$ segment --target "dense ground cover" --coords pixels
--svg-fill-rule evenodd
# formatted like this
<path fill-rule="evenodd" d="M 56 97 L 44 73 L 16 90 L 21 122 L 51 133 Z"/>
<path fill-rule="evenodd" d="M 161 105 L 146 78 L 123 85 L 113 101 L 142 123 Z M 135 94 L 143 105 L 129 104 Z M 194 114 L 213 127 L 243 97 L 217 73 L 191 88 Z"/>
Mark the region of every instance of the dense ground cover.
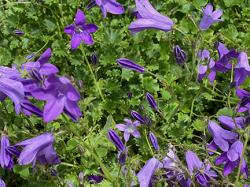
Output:
<path fill-rule="evenodd" d="M 248 142 L 250 134 L 249 122 L 250 92 L 248 75 L 250 71 L 247 55 L 250 51 L 250 2 L 246 0 L 205 1 L 201 0 L 188 1 L 184 0 L 153 0 L 149 2 L 145 0 L 119 0 L 119 4 L 112 0 L 82 1 L 78 0 L 39 0 L 35 1 L 0 1 L 0 101 L 0 117 L 1 143 L 0 152 L 1 178 L 7 186 L 142 186 L 177 186 L 241 186 L 250 184 L 247 169 L 250 151 Z"/>

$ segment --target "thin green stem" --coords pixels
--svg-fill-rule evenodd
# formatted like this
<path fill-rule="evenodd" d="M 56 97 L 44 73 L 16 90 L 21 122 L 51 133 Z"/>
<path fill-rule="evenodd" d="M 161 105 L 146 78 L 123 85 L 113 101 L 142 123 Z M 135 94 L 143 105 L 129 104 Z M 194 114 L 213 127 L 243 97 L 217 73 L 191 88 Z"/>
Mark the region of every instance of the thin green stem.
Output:
<path fill-rule="evenodd" d="M 151 146 L 150 142 L 149 142 L 146 130 L 145 128 L 144 135 L 146 139 L 147 144 L 150 150 L 152 157 L 154 154 L 154 153 Z"/>
<path fill-rule="evenodd" d="M 80 51 L 81 50 L 85 60 L 90 71 L 92 76 L 97 89 L 102 100 L 103 102 L 105 100 L 99 85 L 99 83 L 98 83 L 95 75 L 89 62 L 83 49 L 81 45 L 80 47 Z"/>

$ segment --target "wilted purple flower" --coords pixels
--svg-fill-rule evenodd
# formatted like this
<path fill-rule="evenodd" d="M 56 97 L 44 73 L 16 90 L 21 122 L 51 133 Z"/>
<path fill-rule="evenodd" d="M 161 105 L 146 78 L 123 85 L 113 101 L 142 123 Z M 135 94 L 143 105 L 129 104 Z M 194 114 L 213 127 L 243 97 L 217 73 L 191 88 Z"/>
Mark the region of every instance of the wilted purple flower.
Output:
<path fill-rule="evenodd" d="M 23 34 L 24 36 L 24 32 L 18 29 L 17 29 L 12 32 L 16 35 L 22 36 Z"/>
<path fill-rule="evenodd" d="M 80 172 L 78 176 L 78 177 L 80 184 L 83 184 L 84 180 L 84 172 Z"/>
<path fill-rule="evenodd" d="M 49 47 L 39 58 L 37 61 L 33 62 L 27 62 L 22 65 L 22 69 L 27 71 L 31 74 L 32 78 L 33 78 L 38 81 L 41 81 L 42 77 L 41 79 L 42 76 L 46 76 L 50 75 L 55 74 L 58 72 L 58 68 L 52 64 L 48 63 L 49 60 L 51 56 L 52 51 Z"/>
<path fill-rule="evenodd" d="M 238 105 L 238 112 L 241 112 L 250 111 L 250 93 L 248 91 L 241 89 L 237 89 L 236 91 L 236 95 L 241 99 L 240 103 Z"/>
<path fill-rule="evenodd" d="M 0 178 L 0 187 L 6 187 L 6 185 L 4 181 Z"/>
<path fill-rule="evenodd" d="M 125 151 L 126 147 L 125 146 L 118 135 L 117 134 L 114 130 L 110 129 L 108 132 L 108 137 L 111 142 L 115 145 L 117 149 L 121 152 Z"/>
<path fill-rule="evenodd" d="M 121 165 L 125 165 L 126 160 L 127 156 L 127 150 L 123 151 L 124 152 L 119 151 L 118 156 L 118 160 L 120 164 Z"/>
<path fill-rule="evenodd" d="M 54 141 L 54 138 L 53 134 L 49 133 L 45 133 L 33 138 L 25 140 L 16 144 L 16 146 L 20 147 L 24 147 L 23 148 L 17 162 L 21 165 L 27 165 L 32 163 L 33 167 L 34 167 L 37 161 L 41 164 L 59 164 L 60 160 L 54 149 L 53 145 Z"/>
<path fill-rule="evenodd" d="M 93 65 L 97 65 L 99 60 L 97 55 L 94 51 L 94 53 L 92 53 L 91 57 L 91 61 Z"/>
<path fill-rule="evenodd" d="M 222 154 L 215 160 L 215 164 L 218 165 L 224 163 L 225 163 L 224 168 L 223 175 L 226 176 L 230 174 L 236 167 L 239 167 L 241 157 L 242 157 L 243 147 L 244 147 L 242 142 L 238 140 L 233 143 L 228 151 Z M 245 175 L 245 177 L 248 177 L 248 169 L 246 161 L 243 159 L 242 158 L 241 172 L 241 173 Z"/>
<path fill-rule="evenodd" d="M 121 59 L 117 59 L 116 61 L 121 67 L 132 70 L 136 71 L 140 73 L 144 73 L 145 69 L 144 67 L 137 64 L 131 60 L 124 58 L 119 58 Z"/>
<path fill-rule="evenodd" d="M 86 24 L 86 18 L 83 12 L 79 9 L 78 9 L 76 14 L 75 17 L 74 23 L 66 27 L 65 26 L 64 32 L 69 35 L 71 36 L 71 49 L 76 49 L 81 43 L 82 42 L 88 45 L 90 45 L 94 44 L 91 34 L 95 32 L 99 28 L 94 24 Z"/>
<path fill-rule="evenodd" d="M 154 158 L 149 159 L 137 175 L 139 183 L 140 183 L 140 187 L 150 187 L 148 186 L 152 185 L 151 180 L 155 172 L 160 168 L 162 168 L 162 163 L 160 161 L 153 157 Z"/>
<path fill-rule="evenodd" d="M 238 136 L 238 134 L 234 132 L 229 131 L 224 129 L 213 121 L 209 121 L 208 128 L 208 129 L 210 133 L 213 138 L 212 142 L 210 144 L 208 147 L 213 150 L 216 150 L 218 146 L 223 152 L 228 151 L 229 147 L 230 140 L 231 141 L 236 140 Z"/>
<path fill-rule="evenodd" d="M 211 166 L 209 164 L 205 164 L 202 162 L 200 160 L 197 155 L 193 152 L 191 151 L 187 151 L 185 155 L 187 166 L 189 171 L 191 175 L 194 175 L 197 181 L 201 186 L 205 187 L 209 186 L 209 184 L 213 178 L 217 177 L 217 175 L 215 171 L 211 170 Z"/>
<path fill-rule="evenodd" d="M 107 12 L 112 13 L 110 14 L 115 14 L 117 15 L 122 14 L 124 13 L 124 9 L 122 5 L 115 0 L 91 0 L 89 4 L 87 5 L 87 9 L 89 9 L 96 5 L 98 5 L 100 8 L 102 12 L 103 17 L 106 18 L 107 14 Z"/>
<path fill-rule="evenodd" d="M 50 75 L 46 80 L 44 84 L 46 88 L 41 88 L 36 90 L 32 92 L 32 96 L 39 100 L 43 100 L 47 101 L 43 112 L 43 118 L 45 122 L 49 122 L 56 119 L 59 115 L 63 112 L 69 116 L 72 120 L 76 121 L 80 118 L 82 114 L 79 107 L 77 103 L 81 99 L 80 95 L 67 78 L 63 77 L 58 77 L 54 75 Z"/>
<path fill-rule="evenodd" d="M 131 115 L 134 119 L 139 121 L 141 124 L 145 124 L 146 123 L 144 118 L 141 114 L 136 111 L 132 110 L 130 114 L 131 114 Z"/>
<path fill-rule="evenodd" d="M 151 142 L 151 143 L 156 151 L 159 151 L 160 148 L 156 137 L 155 136 L 151 131 L 149 134 L 149 138 Z"/>
<path fill-rule="evenodd" d="M 232 117 L 226 116 L 219 116 L 218 120 L 219 120 L 222 126 L 230 130 L 232 130 L 236 128 L 236 127 L 239 128 L 244 128 L 245 126 L 245 118 L 243 117 L 236 117 L 233 119 Z"/>
<path fill-rule="evenodd" d="M 20 74 L 15 68 L 11 68 L 0 66 L 0 101 L 2 101 L 7 97 L 8 97 L 14 102 L 15 106 L 15 110 L 17 114 L 21 111 L 21 104 L 24 99 L 25 95 L 24 92 L 24 88 L 21 82 L 18 81 L 19 77 L 20 79 Z"/>
<path fill-rule="evenodd" d="M 8 151 L 8 147 L 10 147 L 10 144 L 9 139 L 7 135 L 3 134 L 1 137 L 1 141 L 0 156 L 0 163 L 2 168 L 11 169 L 13 168 L 14 164 L 13 157 L 12 159 L 13 154 L 12 153 Z"/>
<path fill-rule="evenodd" d="M 146 95 L 146 99 L 148 103 L 151 107 L 152 108 L 157 111 L 158 111 L 158 106 L 154 98 L 151 94 L 147 92 Z"/>
<path fill-rule="evenodd" d="M 186 55 L 185 51 L 182 50 L 179 45 L 177 45 L 175 46 L 173 52 L 174 50 L 174 54 L 176 61 L 179 65 L 185 63 L 187 59 L 187 55 Z"/>
<path fill-rule="evenodd" d="M 213 7 L 211 3 L 207 4 L 205 8 L 203 10 L 203 16 L 200 22 L 199 27 L 202 30 L 207 30 L 212 24 L 223 20 L 219 19 L 222 16 L 223 12 L 221 9 L 213 11 Z"/>
<path fill-rule="evenodd" d="M 135 121 L 133 122 L 129 119 L 124 119 L 125 123 L 126 124 L 117 124 L 116 127 L 117 128 L 121 131 L 124 132 L 124 140 L 127 142 L 129 139 L 131 134 L 132 135 L 136 138 L 139 138 L 140 137 L 140 133 L 137 129 L 137 128 L 140 124 L 140 122 L 139 121 Z"/>
<path fill-rule="evenodd" d="M 147 29 L 156 29 L 160 30 L 167 31 L 171 30 L 174 24 L 172 20 L 166 16 L 162 15 L 157 11 L 155 10 L 148 0 L 135 0 L 136 4 L 137 14 L 137 20 L 135 21 L 130 24 L 129 29 L 132 33 L 133 34 L 141 31 Z"/>
<path fill-rule="evenodd" d="M 88 179 L 91 184 L 97 184 L 101 182 L 102 182 L 103 178 L 101 175 L 91 175 L 87 177 L 89 178 Z"/>
<path fill-rule="evenodd" d="M 234 74 L 234 79 L 236 87 L 240 86 L 250 74 L 250 68 L 248 60 L 248 57 L 246 53 L 245 52 L 241 52 L 238 57 L 238 62 L 235 67 L 234 70 L 235 71 Z"/>

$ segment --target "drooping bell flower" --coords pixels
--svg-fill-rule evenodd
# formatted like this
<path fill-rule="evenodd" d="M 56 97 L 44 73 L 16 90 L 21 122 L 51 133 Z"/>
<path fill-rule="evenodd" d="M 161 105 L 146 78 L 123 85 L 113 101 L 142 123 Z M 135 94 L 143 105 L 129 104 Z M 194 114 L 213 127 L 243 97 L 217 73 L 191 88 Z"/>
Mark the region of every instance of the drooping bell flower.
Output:
<path fill-rule="evenodd" d="M 125 151 L 126 147 L 125 146 L 118 135 L 117 134 L 114 130 L 110 129 L 108 132 L 108 137 L 111 142 L 115 145 L 117 149 L 121 152 Z"/>
<path fill-rule="evenodd" d="M 236 127 L 239 128 L 244 128 L 246 124 L 245 123 L 245 118 L 243 117 L 236 117 L 233 119 L 232 117 L 226 116 L 219 116 L 218 120 L 219 120 L 222 126 L 230 130 L 232 130 L 236 128 Z"/>
<path fill-rule="evenodd" d="M 78 105 L 78 102 L 81 98 L 79 93 L 74 87 L 68 79 L 64 77 L 58 77 L 54 75 L 50 75 L 46 80 L 44 84 L 46 88 L 41 88 L 36 90 L 32 92 L 32 96 L 39 100 L 43 100 L 46 101 L 46 104 L 43 111 L 43 118 L 45 122 L 49 122 L 54 120 L 63 112 L 67 115 L 73 120 L 76 121 L 81 117 L 82 113 Z"/>
<path fill-rule="evenodd" d="M 93 45 L 94 43 L 93 39 L 91 34 L 97 31 L 98 27 L 94 24 L 87 24 L 86 22 L 86 18 L 83 12 L 79 9 L 78 9 L 76 14 L 75 17 L 74 23 L 64 28 L 64 32 L 67 34 L 71 36 L 71 49 L 74 50 L 78 48 L 78 47 L 81 43 L 82 42 L 88 45 Z"/>
<path fill-rule="evenodd" d="M 236 95 L 242 100 L 238 103 L 238 112 L 241 112 L 250 111 L 250 93 L 248 91 L 241 89 L 238 88 L 236 91 Z"/>
<path fill-rule="evenodd" d="M 16 146 L 21 147 L 23 148 L 18 159 L 18 163 L 21 165 L 25 165 L 32 164 L 34 168 L 37 161 L 41 164 L 59 164 L 60 160 L 57 154 L 54 149 L 53 145 L 54 141 L 54 137 L 53 134 L 49 133 L 44 133 L 36 137 L 25 140 L 16 144 Z"/>
<path fill-rule="evenodd" d="M 187 56 L 185 52 L 185 51 L 182 50 L 179 45 L 176 45 L 174 48 L 173 53 L 174 51 L 174 56 L 176 60 L 176 62 L 180 65 L 186 62 L 187 60 Z"/>
<path fill-rule="evenodd" d="M 0 154 L 0 164 L 2 168 L 11 169 L 13 168 L 14 164 L 13 157 L 12 159 L 13 155 L 12 152 L 7 149 L 11 146 L 10 145 L 9 139 L 7 135 L 3 134 L 1 137 L 1 141 Z"/>
<path fill-rule="evenodd" d="M 103 17 L 106 18 L 108 12 L 112 14 L 118 15 L 123 14 L 125 10 L 124 9 L 122 5 L 115 0 L 91 0 L 89 4 L 87 5 L 87 9 L 89 9 L 95 6 L 95 5 L 99 6 L 102 12 Z"/>
<path fill-rule="evenodd" d="M 146 122 L 144 118 L 141 114 L 136 111 L 132 110 L 131 113 L 130 113 L 133 118 L 138 121 L 142 124 L 145 124 Z"/>
<path fill-rule="evenodd" d="M 218 146 L 223 152 L 228 151 L 230 143 L 230 142 L 235 140 L 238 138 L 238 134 L 234 132 L 229 131 L 224 129 L 213 121 L 209 121 L 208 128 L 209 133 L 210 133 L 213 138 L 212 142 L 210 143 L 208 147 L 212 150 L 216 150 Z"/>
<path fill-rule="evenodd" d="M 156 136 L 151 132 L 149 134 L 149 141 L 150 139 L 152 146 L 153 144 L 153 148 L 157 151 L 161 150 L 160 149 Z"/>
<path fill-rule="evenodd" d="M 191 151 L 187 151 L 185 154 L 185 157 L 187 165 L 190 175 L 195 177 L 197 182 L 202 186 L 205 187 L 209 186 L 210 182 L 216 178 L 217 176 L 216 172 L 213 170 L 211 168 L 210 164 L 205 164 L 202 162 L 201 161 L 195 153 Z"/>
<path fill-rule="evenodd" d="M 140 133 L 137 129 L 138 126 L 140 126 L 140 122 L 139 121 L 135 121 L 133 122 L 132 120 L 128 119 L 124 119 L 125 124 L 118 124 L 117 123 L 116 128 L 119 130 L 123 132 L 124 132 L 124 140 L 127 142 L 129 139 L 131 134 L 132 135 L 136 138 L 139 138 L 140 137 Z"/>
<path fill-rule="evenodd" d="M 126 58 L 120 58 L 115 61 L 121 66 L 121 67 L 132 70 L 136 71 L 140 73 L 144 73 L 145 72 L 145 68 L 144 67 L 137 64 L 133 61 Z"/>
<path fill-rule="evenodd" d="M 239 167 L 241 157 L 242 157 L 243 149 L 244 146 L 242 142 L 238 140 L 233 143 L 228 151 L 221 154 L 215 161 L 215 163 L 216 165 L 225 164 L 224 166 L 223 175 L 226 176 L 230 174 L 234 169 Z M 248 175 L 248 169 L 246 161 L 242 158 L 242 162 L 240 171 L 247 179 Z"/>
<path fill-rule="evenodd" d="M 146 99 L 151 108 L 155 110 L 156 111 L 158 111 L 158 106 L 154 98 L 151 94 L 147 92 L 146 95 Z"/>
<path fill-rule="evenodd" d="M 160 161 L 153 157 L 154 158 L 149 159 L 137 175 L 138 180 L 140 184 L 140 187 L 150 187 L 148 186 L 152 185 L 151 180 L 155 172 L 160 168 L 162 168 L 162 163 Z"/>
<path fill-rule="evenodd" d="M 132 34 L 142 31 L 146 29 L 156 29 L 164 31 L 170 31 L 172 28 L 174 24 L 174 22 L 169 18 L 168 17 L 161 14 L 157 11 L 154 8 L 150 3 L 148 0 L 135 0 L 137 13 L 137 20 L 135 21 L 130 24 L 129 29 L 130 30 Z"/>
<path fill-rule="evenodd" d="M 224 12 L 220 9 L 213 11 L 213 7 L 211 3 L 207 4 L 205 8 L 203 10 L 203 16 L 200 22 L 199 27 L 202 30 L 206 30 L 214 23 L 222 21 L 223 20 L 219 19 L 222 15 L 223 13 Z"/>
<path fill-rule="evenodd" d="M 238 62 L 235 67 L 234 70 L 234 79 L 236 87 L 240 86 L 250 74 L 250 68 L 248 60 L 248 57 L 246 53 L 245 52 L 241 52 L 238 57 Z"/>

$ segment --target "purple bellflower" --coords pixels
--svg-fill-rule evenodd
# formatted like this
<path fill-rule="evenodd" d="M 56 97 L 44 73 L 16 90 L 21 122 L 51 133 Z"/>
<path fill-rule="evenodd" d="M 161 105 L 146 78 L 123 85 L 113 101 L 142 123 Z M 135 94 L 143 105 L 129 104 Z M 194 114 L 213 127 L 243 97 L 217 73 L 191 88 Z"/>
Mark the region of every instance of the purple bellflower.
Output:
<path fill-rule="evenodd" d="M 138 19 L 130 24 L 129 29 L 130 30 L 132 34 L 139 32 L 146 29 L 156 29 L 164 31 L 168 31 L 171 30 L 174 23 L 170 18 L 161 14 L 157 11 L 154 8 L 150 3 L 148 0 L 135 0 L 136 4 L 137 13 L 137 17 Z"/>
<path fill-rule="evenodd" d="M 0 163 L 2 168 L 11 169 L 13 168 L 14 164 L 13 157 L 12 159 L 13 154 L 7 149 L 11 146 L 10 145 L 9 139 L 7 135 L 3 134 L 1 138 L 1 142 L 0 155 Z"/>
<path fill-rule="evenodd" d="M 82 114 L 79 107 L 77 103 L 81 99 L 80 95 L 67 78 L 63 77 L 59 77 L 52 75 L 47 78 L 44 84 L 46 88 L 41 88 L 36 90 L 32 92 L 32 96 L 39 100 L 43 100 L 47 101 L 43 112 L 43 118 L 45 122 L 49 122 L 56 119 L 59 115 L 63 112 L 71 118 L 72 120 L 76 121 L 80 118 Z"/>
<path fill-rule="evenodd" d="M 219 116 L 218 120 L 219 120 L 222 126 L 227 129 L 232 130 L 236 128 L 236 127 L 239 128 L 244 128 L 245 126 L 245 118 L 243 117 L 236 117 L 233 119 L 232 117 L 226 116 Z"/>
<path fill-rule="evenodd" d="M 133 121 L 129 119 L 124 119 L 125 123 L 126 124 L 118 124 L 117 123 L 116 128 L 119 130 L 123 132 L 124 132 L 124 140 L 127 142 L 129 139 L 131 134 L 132 135 L 136 138 L 139 138 L 140 137 L 140 133 L 137 129 L 138 126 L 140 126 L 140 122 L 138 121 L 131 122 Z"/>
<path fill-rule="evenodd" d="M 0 66 L 0 101 L 2 101 L 7 97 L 8 97 L 12 100 L 15 105 L 15 110 L 17 114 L 19 114 L 21 110 L 21 104 L 23 101 L 25 96 L 24 89 L 24 88 L 21 82 L 18 81 L 19 77 L 20 79 L 20 74 L 15 68 L 11 68 Z"/>
<path fill-rule="evenodd" d="M 147 92 L 146 95 L 146 99 L 148 103 L 151 107 L 153 109 L 156 111 L 158 111 L 158 106 L 154 98 L 151 94 Z"/>
<path fill-rule="evenodd" d="M 203 16 L 200 22 L 199 27 L 202 30 L 207 30 L 212 24 L 223 20 L 219 19 L 222 16 L 223 12 L 223 11 L 219 9 L 220 10 L 217 10 L 213 11 L 213 7 L 211 3 L 207 4 L 205 8 L 203 10 Z"/>
<path fill-rule="evenodd" d="M 83 12 L 79 9 L 78 9 L 76 14 L 75 17 L 74 23 L 66 27 L 65 26 L 64 32 L 69 35 L 71 36 L 71 49 L 74 50 L 78 48 L 78 47 L 81 43 L 82 42 L 88 45 L 90 45 L 94 44 L 91 34 L 97 31 L 98 27 L 94 24 L 86 24 L 86 18 Z"/>
<path fill-rule="evenodd" d="M 126 148 L 122 141 L 115 131 L 111 129 L 110 131 L 109 129 L 108 136 L 109 140 L 113 143 L 120 152 L 122 152 L 126 150 Z"/>
<path fill-rule="evenodd" d="M 141 124 L 145 124 L 146 123 L 145 119 L 141 114 L 136 111 L 132 110 L 130 114 L 131 114 L 131 115 L 134 119 L 139 121 Z"/>
<path fill-rule="evenodd" d="M 250 93 L 248 91 L 241 89 L 237 89 L 236 92 L 236 94 L 241 100 L 238 105 L 238 112 L 241 112 L 250 111 Z"/>
<path fill-rule="evenodd" d="M 176 61 L 176 62 L 180 65 L 186 62 L 187 60 L 187 56 L 185 52 L 185 51 L 182 50 L 179 45 L 177 45 L 173 48 L 175 49 L 173 50 Z"/>
<path fill-rule="evenodd" d="M 195 176 L 196 180 L 201 186 L 205 187 L 209 186 L 209 184 L 217 175 L 215 171 L 210 168 L 212 167 L 208 164 L 203 164 L 205 163 L 201 162 L 197 155 L 193 152 L 191 151 L 187 151 L 185 155 L 187 166 L 190 173 L 190 174 Z"/>
<path fill-rule="evenodd" d="M 209 121 L 208 128 L 208 129 L 210 133 L 213 138 L 212 142 L 210 142 L 209 146 L 208 144 L 208 148 L 215 151 L 219 147 L 223 152 L 228 151 L 230 143 L 238 138 L 238 134 L 234 132 L 232 132 L 228 130 L 223 129 L 223 128 L 213 121 Z"/>
<path fill-rule="evenodd" d="M 91 0 L 89 4 L 87 5 L 87 9 L 89 9 L 95 6 L 95 5 L 99 6 L 102 12 L 103 17 L 106 18 L 108 12 L 112 14 L 118 15 L 123 14 L 125 10 L 124 9 L 122 5 L 115 0 Z"/>
<path fill-rule="evenodd" d="M 159 151 L 160 149 L 156 136 L 151 132 L 149 134 L 149 138 L 151 142 L 151 143 L 156 151 Z"/>
<path fill-rule="evenodd" d="M 33 167 L 35 166 L 36 162 L 38 162 L 41 164 L 59 164 L 60 160 L 54 149 L 53 145 L 54 141 L 54 137 L 53 134 L 49 133 L 44 133 L 34 138 L 33 138 L 25 140 L 16 144 L 16 146 L 21 147 L 23 148 L 18 159 L 18 163 L 21 165 L 27 165 L 32 163 Z"/>
<path fill-rule="evenodd" d="M 137 64 L 131 60 L 130 60 L 126 58 L 120 58 L 115 61 L 121 66 L 121 67 L 132 70 L 136 71 L 140 73 L 144 73 L 145 72 L 145 68 L 144 67 Z"/>
<path fill-rule="evenodd" d="M 224 168 L 223 175 L 226 176 L 230 174 L 236 167 L 239 167 L 241 156 L 242 158 L 243 148 L 243 143 L 240 141 L 238 140 L 233 143 L 228 151 L 223 153 L 215 160 L 215 164 L 218 165 L 224 163 L 225 163 Z M 246 162 L 243 157 L 242 162 L 241 169 L 241 173 L 246 177 L 248 177 L 248 168 Z"/>
<path fill-rule="evenodd" d="M 234 79 L 236 86 L 237 87 L 241 85 L 250 74 L 250 68 L 248 60 L 248 57 L 246 53 L 245 52 L 241 52 L 238 57 L 238 62 L 235 67 L 234 70 L 235 71 L 234 74 Z"/>
<path fill-rule="evenodd" d="M 151 180 L 155 172 L 160 168 L 162 168 L 162 163 L 160 161 L 153 157 L 154 158 L 149 159 L 137 175 L 139 183 L 140 183 L 140 187 L 150 187 L 148 186 L 152 185 Z"/>

